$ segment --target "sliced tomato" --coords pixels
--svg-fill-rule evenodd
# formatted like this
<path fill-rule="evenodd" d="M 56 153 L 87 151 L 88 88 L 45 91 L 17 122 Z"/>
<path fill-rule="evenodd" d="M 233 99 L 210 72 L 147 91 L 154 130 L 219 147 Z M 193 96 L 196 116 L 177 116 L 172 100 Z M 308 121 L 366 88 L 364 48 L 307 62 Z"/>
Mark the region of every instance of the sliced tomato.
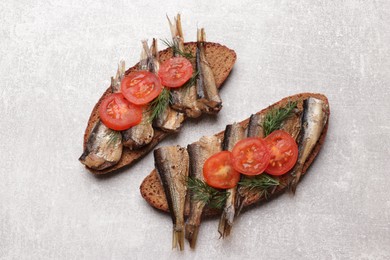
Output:
<path fill-rule="evenodd" d="M 265 170 L 269 163 L 270 157 L 270 153 L 266 143 L 263 139 L 259 138 L 251 137 L 252 138 L 247 138 L 240 141 L 233 147 L 232 154 L 232 164 L 235 169 L 241 173 L 247 175 L 256 175 L 260 174 Z"/>
<path fill-rule="evenodd" d="M 101 103 L 99 109 L 99 115 L 101 120 L 108 128 L 119 131 L 128 129 L 131 127 L 140 123 L 142 119 L 142 108 L 129 102 L 121 93 L 115 93 L 106 97 Z"/>
<path fill-rule="evenodd" d="M 125 98 L 129 101 L 134 104 L 139 105 L 147 104 L 159 95 L 162 90 L 162 86 L 159 78 L 154 74 L 150 72 L 146 71 L 136 71 L 131 73 L 124 77 L 121 83 L 121 91 Z"/>
<path fill-rule="evenodd" d="M 183 57 L 174 57 L 167 60 L 161 64 L 158 74 L 160 78 L 163 85 L 172 88 L 177 88 L 183 86 L 192 76 L 193 72 L 193 68 L 191 62 L 187 59 Z"/>
<path fill-rule="evenodd" d="M 232 188 L 236 186 L 240 178 L 240 173 L 233 168 L 231 164 L 231 152 L 227 151 L 223 151 L 213 155 L 206 160 L 204 164 L 203 171 L 203 176 L 207 184 L 212 187 L 220 189 L 227 189 Z"/>
<path fill-rule="evenodd" d="M 296 163 L 298 156 L 298 148 L 297 144 L 290 134 L 282 130 L 276 130 L 266 137 L 265 140 L 270 150 L 271 154 L 270 162 L 268 166 L 265 171 L 269 174 L 278 176 L 286 173 L 293 168 Z"/>

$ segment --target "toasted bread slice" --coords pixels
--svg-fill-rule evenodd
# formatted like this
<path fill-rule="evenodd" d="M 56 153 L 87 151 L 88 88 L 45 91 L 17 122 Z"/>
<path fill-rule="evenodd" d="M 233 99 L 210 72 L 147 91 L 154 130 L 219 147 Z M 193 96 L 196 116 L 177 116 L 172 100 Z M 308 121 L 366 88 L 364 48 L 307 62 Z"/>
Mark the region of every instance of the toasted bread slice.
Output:
<path fill-rule="evenodd" d="M 143 181 L 140 187 L 141 196 L 152 206 L 160 210 L 167 212 L 169 211 L 163 187 L 160 181 L 156 170 L 153 170 Z M 326 122 L 319 140 L 304 165 L 303 172 L 304 175 L 316 157 L 325 139 L 328 127 L 329 117 L 329 104 L 327 99 L 323 94 L 306 93 L 302 93 L 282 99 L 282 100 L 258 112 L 257 114 L 265 114 L 271 109 L 285 106 L 288 101 L 292 101 L 303 100 L 312 97 L 320 99 L 326 103 L 328 108 L 327 115 L 328 113 L 328 119 Z M 292 175 L 286 174 L 280 177 L 280 184 L 271 194 L 271 198 L 285 191 L 288 187 L 289 179 Z M 253 193 L 245 200 L 244 206 L 248 206 L 266 199 L 266 198 L 257 193 Z M 218 211 L 205 208 L 204 215 L 209 216 L 218 214 Z M 240 123 L 245 128 L 249 125 L 249 117 Z M 222 140 L 225 132 L 221 132 L 215 135 Z"/>
<path fill-rule="evenodd" d="M 206 57 L 213 72 L 217 87 L 220 88 L 230 73 L 236 60 L 236 53 L 225 46 L 215 43 L 207 42 L 205 45 Z M 140 149 L 131 151 L 129 148 L 124 147 L 120 161 L 115 165 L 103 170 L 98 170 L 88 169 L 95 174 L 105 174 L 119 169 L 128 166 L 145 155 L 150 151 L 163 139 L 170 134 L 155 128 L 155 133 L 153 139 L 150 144 Z M 102 101 L 107 95 L 111 94 L 111 89 L 108 88 L 95 106 L 89 119 L 87 127 L 85 131 L 83 148 L 85 149 L 89 136 L 92 131 L 95 124 L 99 118 L 98 109 Z M 172 57 L 172 49 L 168 48 L 159 52 L 159 58 L 161 63 Z M 195 56 L 197 42 L 190 42 L 185 44 L 185 51 L 191 53 Z M 137 70 L 138 64 L 137 64 L 126 71 L 126 75 L 133 71 Z"/>

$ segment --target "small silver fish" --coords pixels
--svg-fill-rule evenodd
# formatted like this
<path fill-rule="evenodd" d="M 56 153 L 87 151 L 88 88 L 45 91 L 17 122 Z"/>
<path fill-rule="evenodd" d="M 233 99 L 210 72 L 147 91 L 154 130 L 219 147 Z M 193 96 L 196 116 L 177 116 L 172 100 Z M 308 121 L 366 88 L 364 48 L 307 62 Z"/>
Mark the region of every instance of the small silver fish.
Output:
<path fill-rule="evenodd" d="M 164 110 L 164 111 L 157 116 L 154 120 L 153 124 L 157 127 L 166 132 L 178 132 L 185 118 L 184 114 L 173 109 L 168 105 Z M 154 60 L 149 63 L 153 66 L 154 73 L 158 73 L 160 65 L 159 60 L 157 46 L 157 41 L 155 41 L 152 46 L 152 53 L 153 59 Z"/>
<path fill-rule="evenodd" d="M 154 136 L 154 130 L 152 124 L 150 120 L 150 111 L 146 105 L 143 109 L 143 114 L 141 122 L 137 125 L 130 128 L 122 132 L 123 140 L 123 145 L 130 148 L 132 150 L 138 149 L 145 146 L 151 142 Z M 150 66 L 150 62 L 152 62 L 153 58 L 148 46 L 147 41 L 143 39 L 142 44 L 143 48 L 142 50 L 141 57 L 138 68 L 139 70 L 143 70 L 154 71 L 154 67 Z"/>
<path fill-rule="evenodd" d="M 265 117 L 265 115 L 261 114 L 252 114 L 250 117 L 247 128 L 247 137 L 255 137 L 264 138 L 264 132 L 263 125 Z M 235 217 L 238 217 L 241 212 L 244 205 L 246 201 L 247 197 L 246 193 L 244 189 L 238 185 L 237 189 L 236 204 Z"/>
<path fill-rule="evenodd" d="M 159 174 L 166 196 L 173 223 L 173 232 L 172 247 L 174 248 L 179 247 L 180 250 L 184 250 L 184 215 L 187 186 L 187 180 L 189 169 L 189 157 L 186 149 L 179 146 L 169 146 L 167 147 L 162 147 L 154 150 L 155 166 L 158 174 Z"/>
<path fill-rule="evenodd" d="M 191 85 L 185 86 L 175 89 L 171 89 L 172 101 L 172 108 L 178 111 L 185 113 L 188 117 L 195 118 L 199 117 L 203 113 L 198 106 L 196 84 Z M 184 53 L 185 49 L 184 48 L 184 39 L 182 30 L 180 14 L 178 14 L 173 23 L 168 19 L 171 31 L 173 43 L 180 52 Z M 180 56 L 180 53 L 174 53 L 174 56 Z"/>
<path fill-rule="evenodd" d="M 190 160 L 190 176 L 199 180 L 204 181 L 203 174 L 203 167 L 205 162 L 209 157 L 218 152 L 221 151 L 221 143 L 220 139 L 215 136 L 211 136 L 209 137 L 203 136 L 200 140 L 194 143 L 190 144 L 187 148 Z M 186 233 L 185 235 L 187 239 L 190 243 L 190 248 L 195 248 L 198 233 L 201 220 L 201 216 L 205 205 L 205 203 L 201 201 L 196 201 L 191 193 L 190 200 L 190 213 L 185 226 Z"/>
<path fill-rule="evenodd" d="M 233 225 L 234 218 L 236 214 L 237 202 L 237 186 L 233 188 L 227 189 L 228 194 L 229 194 L 226 201 L 225 206 L 223 211 L 219 222 L 218 231 L 221 237 L 225 237 L 230 235 L 231 229 Z M 224 137 L 222 145 L 223 150 L 231 151 L 237 142 L 245 138 L 245 129 L 239 124 L 235 123 L 231 125 L 227 125 L 224 133 Z"/>
<path fill-rule="evenodd" d="M 122 145 L 122 137 L 120 132 L 112 130 L 107 127 L 99 120 L 98 120 L 91 133 L 88 139 L 86 147 L 83 153 L 79 159 L 81 163 L 92 169 L 98 170 L 102 170 L 116 164 L 120 160 L 122 153 L 123 146 Z"/>
<path fill-rule="evenodd" d="M 222 107 L 222 101 L 219 95 L 218 89 L 216 85 L 214 76 L 211 68 L 206 58 L 204 43 L 206 39 L 204 28 L 202 28 L 197 30 L 197 40 L 196 61 L 197 71 L 199 72 L 197 80 L 197 91 L 198 101 L 202 106 L 202 111 L 209 113 L 218 113 Z"/>
<path fill-rule="evenodd" d="M 79 159 L 81 163 L 92 169 L 98 170 L 102 170 L 116 164 L 120 160 L 122 153 L 123 148 L 121 132 L 113 130 L 105 126 L 99 119 L 96 123 L 91 133 L 88 138 L 86 147 L 83 153 Z M 111 90 L 114 94 L 120 91 L 120 84 L 125 74 L 125 64 L 124 60 L 121 60 L 118 66 L 118 69 L 115 77 L 111 77 Z"/>
<path fill-rule="evenodd" d="M 322 100 L 311 97 L 303 101 L 303 111 L 301 127 L 298 146 L 299 153 L 297 162 L 290 174 L 294 177 L 290 182 L 290 190 L 295 193 L 296 188 L 302 174 L 303 167 L 307 159 L 311 153 L 316 144 L 320 138 L 323 129 L 327 121 L 327 115 L 326 113 L 327 109 L 326 105 Z"/>

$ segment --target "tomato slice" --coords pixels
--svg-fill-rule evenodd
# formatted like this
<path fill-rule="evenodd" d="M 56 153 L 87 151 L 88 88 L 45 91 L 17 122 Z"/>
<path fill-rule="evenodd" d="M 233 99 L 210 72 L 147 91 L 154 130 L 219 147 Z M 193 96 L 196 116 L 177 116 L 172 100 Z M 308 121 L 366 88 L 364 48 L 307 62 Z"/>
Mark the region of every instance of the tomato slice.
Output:
<path fill-rule="evenodd" d="M 191 62 L 187 59 L 183 57 L 174 57 L 167 60 L 161 64 L 158 74 L 160 78 L 163 85 L 172 88 L 177 88 L 183 86 L 192 76 L 193 72 L 193 68 Z"/>
<path fill-rule="evenodd" d="M 232 154 L 232 164 L 235 169 L 241 173 L 247 175 L 256 175 L 260 174 L 265 170 L 269 163 L 270 157 L 270 153 L 266 143 L 263 139 L 254 137 L 250 137 L 252 138 L 247 138 L 240 141 L 233 147 Z"/>
<path fill-rule="evenodd" d="M 142 119 L 142 108 L 131 103 L 120 93 L 115 93 L 106 97 L 101 103 L 99 109 L 99 115 L 101 120 L 107 127 L 118 131 L 125 130 L 131 127 L 140 123 Z"/>
<path fill-rule="evenodd" d="M 227 151 L 223 151 L 213 155 L 206 160 L 203 167 L 203 176 L 207 184 L 212 187 L 220 189 L 227 189 L 232 188 L 236 186 L 240 178 L 240 173 L 233 168 L 231 164 L 231 152 Z"/>
<path fill-rule="evenodd" d="M 146 71 L 136 71 L 131 73 L 124 77 L 121 83 L 121 91 L 125 98 L 129 101 L 134 104 L 139 105 L 147 104 L 159 95 L 162 90 L 162 86 L 159 78 L 154 74 L 150 72 Z"/>
<path fill-rule="evenodd" d="M 271 154 L 270 162 L 268 166 L 265 171 L 269 174 L 278 176 L 286 173 L 293 168 L 298 158 L 298 148 L 297 144 L 290 134 L 282 130 L 276 130 L 266 137 L 265 140 L 270 150 Z"/>

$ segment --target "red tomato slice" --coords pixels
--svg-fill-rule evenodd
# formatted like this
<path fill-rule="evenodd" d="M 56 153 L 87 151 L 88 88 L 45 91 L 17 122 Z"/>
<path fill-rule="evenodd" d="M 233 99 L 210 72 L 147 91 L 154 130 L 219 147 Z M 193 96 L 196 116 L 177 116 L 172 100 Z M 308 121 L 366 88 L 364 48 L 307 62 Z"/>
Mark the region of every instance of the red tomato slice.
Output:
<path fill-rule="evenodd" d="M 183 57 L 174 57 L 167 60 L 160 66 L 158 74 L 160 78 L 163 85 L 172 88 L 177 88 L 183 86 L 192 76 L 193 72 L 193 68 L 191 62 L 187 59 Z"/>
<path fill-rule="evenodd" d="M 297 144 L 290 134 L 282 130 L 276 130 L 266 137 L 265 140 L 270 150 L 271 154 L 270 162 L 268 166 L 265 171 L 269 174 L 278 176 L 286 173 L 293 168 L 297 160 L 298 156 L 298 148 Z"/>
<path fill-rule="evenodd" d="M 146 104 L 151 101 L 159 95 L 162 90 L 162 86 L 159 78 L 154 74 L 150 72 L 146 71 L 136 71 L 131 73 L 124 77 L 121 83 L 121 91 L 125 98 L 132 103 L 137 105 L 141 105 Z"/>
<path fill-rule="evenodd" d="M 212 187 L 220 189 L 227 189 L 232 188 L 236 186 L 240 178 L 240 173 L 233 168 L 231 164 L 231 152 L 227 151 L 223 151 L 213 155 L 206 160 L 203 167 L 203 176 L 207 184 Z"/>
<path fill-rule="evenodd" d="M 269 163 L 270 157 L 270 153 L 266 143 L 263 139 L 254 137 L 252 138 L 247 138 L 240 141 L 233 147 L 232 154 L 232 164 L 235 169 L 241 173 L 247 175 L 256 175 L 260 174 L 265 170 Z"/>
<path fill-rule="evenodd" d="M 99 109 L 99 115 L 101 120 L 108 128 L 119 131 L 128 129 L 132 126 L 136 125 L 140 123 L 142 119 L 142 108 L 131 103 L 120 93 L 116 93 L 108 96 L 101 102 Z"/>

